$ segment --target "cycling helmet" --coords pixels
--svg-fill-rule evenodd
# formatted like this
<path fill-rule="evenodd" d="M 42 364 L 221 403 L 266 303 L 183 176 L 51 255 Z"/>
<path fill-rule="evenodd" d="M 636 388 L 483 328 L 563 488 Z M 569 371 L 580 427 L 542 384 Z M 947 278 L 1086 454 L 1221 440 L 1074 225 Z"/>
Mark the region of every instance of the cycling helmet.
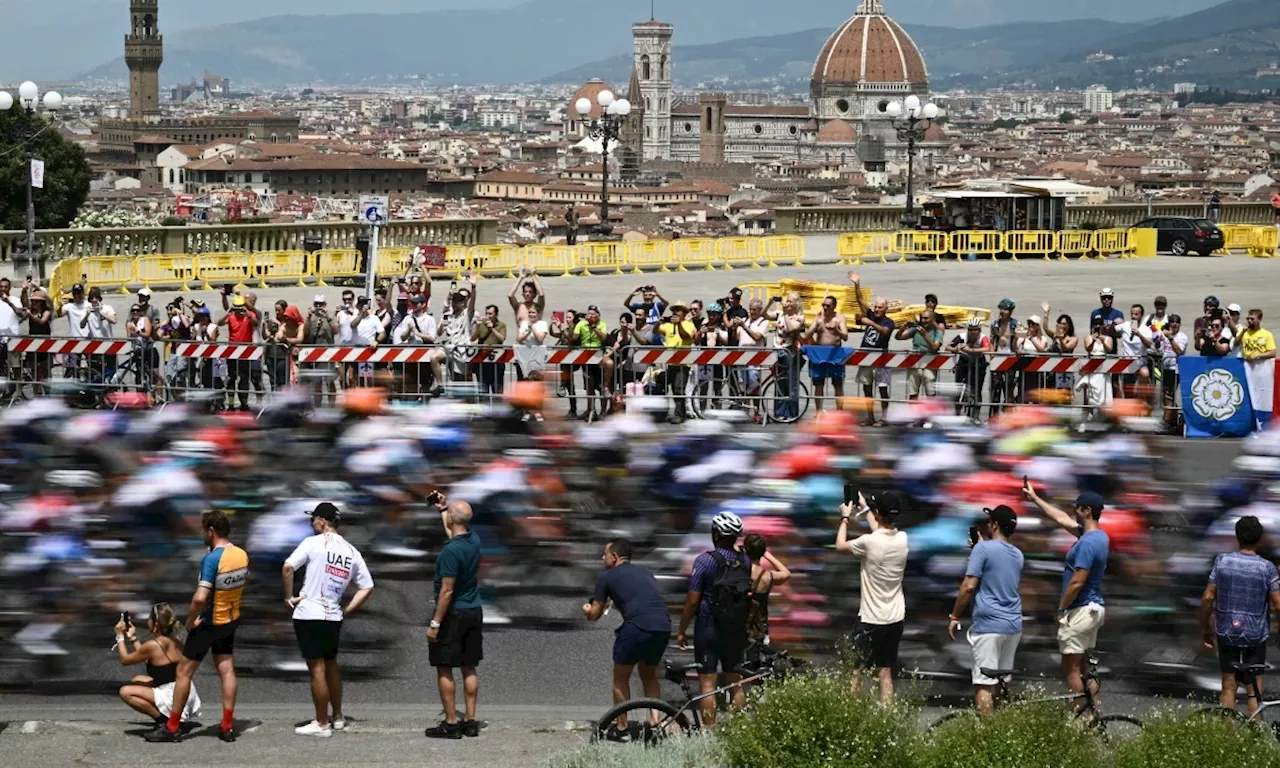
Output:
<path fill-rule="evenodd" d="M 707 308 L 707 314 L 723 314 L 723 306 L 718 302 L 710 304 Z"/>
<path fill-rule="evenodd" d="M 977 317 L 970 317 L 967 322 L 967 326 L 971 328 L 981 328 L 982 324 L 982 320 Z"/>
<path fill-rule="evenodd" d="M 743 522 L 735 513 L 727 512 L 721 512 L 715 516 L 712 522 L 712 532 L 718 535 L 732 536 L 736 537 L 741 535 L 744 529 Z"/>
<path fill-rule="evenodd" d="M 1000 301 L 998 307 L 1001 310 L 1008 310 L 1013 311 L 1016 307 L 1016 303 L 1011 299 L 1005 298 Z"/>
<path fill-rule="evenodd" d="M 1220 301 L 1216 296 L 1210 295 L 1205 298 L 1204 303 L 1205 304 L 1217 309 L 1220 305 Z"/>

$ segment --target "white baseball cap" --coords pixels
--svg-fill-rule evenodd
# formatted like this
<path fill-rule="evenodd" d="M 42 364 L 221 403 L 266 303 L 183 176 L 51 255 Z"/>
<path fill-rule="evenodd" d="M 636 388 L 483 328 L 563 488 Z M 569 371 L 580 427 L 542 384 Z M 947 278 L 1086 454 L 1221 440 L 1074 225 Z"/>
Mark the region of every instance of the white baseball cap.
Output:
<path fill-rule="evenodd" d="M 1227 308 L 1229 313 L 1238 314 L 1242 312 L 1242 308 L 1240 304 L 1232 303 Z"/>
<path fill-rule="evenodd" d="M 145 296 L 149 297 L 153 295 L 151 290 L 147 286 L 138 291 L 137 296 Z"/>
<path fill-rule="evenodd" d="M 313 303 L 318 303 L 322 304 L 327 302 L 326 296 L 323 294 L 316 294 L 313 299 Z"/>

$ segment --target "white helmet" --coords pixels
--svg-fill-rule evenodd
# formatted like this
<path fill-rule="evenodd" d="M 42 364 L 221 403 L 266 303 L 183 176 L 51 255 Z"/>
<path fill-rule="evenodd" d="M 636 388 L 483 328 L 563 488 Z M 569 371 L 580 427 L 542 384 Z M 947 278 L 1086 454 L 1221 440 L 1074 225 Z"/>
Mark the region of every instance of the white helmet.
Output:
<path fill-rule="evenodd" d="M 737 537 L 741 535 L 744 529 L 743 522 L 736 514 L 726 511 L 720 513 L 715 516 L 712 522 L 712 532 L 718 535 Z"/>

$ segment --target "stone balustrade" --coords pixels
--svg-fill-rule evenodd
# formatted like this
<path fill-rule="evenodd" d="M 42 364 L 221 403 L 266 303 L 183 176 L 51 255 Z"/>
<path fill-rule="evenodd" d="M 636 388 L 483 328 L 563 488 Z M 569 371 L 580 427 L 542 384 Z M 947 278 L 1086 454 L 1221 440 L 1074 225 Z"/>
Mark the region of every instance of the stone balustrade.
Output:
<path fill-rule="evenodd" d="M 284 224 L 254 224 L 134 228 L 36 230 L 37 243 L 50 261 L 73 257 L 230 252 L 302 251 L 308 237 L 319 238 L 321 249 L 355 249 L 358 236 L 368 233 L 367 227 L 355 222 L 301 222 Z M 429 220 L 393 221 L 380 230 L 379 245 L 389 247 L 409 247 L 421 244 L 459 245 L 484 245 L 497 243 L 497 219 L 433 219 Z M 26 234 L 21 231 L 0 231 L 0 258 L 13 258 Z"/>
<path fill-rule="evenodd" d="M 776 233 L 781 234 L 809 234 L 877 231 L 892 231 L 898 229 L 902 206 L 867 205 L 863 206 L 825 206 L 781 208 L 776 211 Z M 1068 222 L 1071 227 L 1105 228 L 1129 227 L 1148 216 L 1148 205 L 1140 203 L 1127 204 L 1077 205 L 1068 206 Z M 1275 220 L 1269 203 L 1224 202 L 1220 222 L 1224 224 L 1271 224 Z M 1151 206 L 1151 216 L 1204 216 L 1205 204 L 1201 202 L 1181 203 L 1156 203 Z"/>

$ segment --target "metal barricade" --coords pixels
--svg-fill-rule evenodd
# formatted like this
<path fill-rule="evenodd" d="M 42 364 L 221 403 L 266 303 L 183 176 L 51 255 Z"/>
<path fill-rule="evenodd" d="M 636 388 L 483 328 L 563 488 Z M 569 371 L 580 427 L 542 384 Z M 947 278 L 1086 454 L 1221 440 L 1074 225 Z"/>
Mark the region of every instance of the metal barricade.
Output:
<path fill-rule="evenodd" d="M 657 268 L 657 271 L 665 273 L 670 272 L 669 265 L 671 258 L 670 243 L 666 241 L 658 241 L 651 240 L 628 243 L 626 247 L 626 262 L 632 266 L 631 274 L 641 274 L 645 268 Z"/>
<path fill-rule="evenodd" d="M 118 286 L 117 293 L 125 294 L 129 293 L 128 285 L 136 279 L 134 260 L 128 257 L 115 256 L 81 258 L 80 267 L 87 288 L 92 286 L 111 287 Z"/>
<path fill-rule="evenodd" d="M 1016 230 L 1007 232 L 1005 238 L 1006 249 L 1011 255 L 1011 259 L 1016 261 L 1018 256 L 1041 255 L 1045 260 L 1049 260 L 1056 246 L 1057 238 L 1055 233 L 1051 231 L 1033 230 Z"/>
<path fill-rule="evenodd" d="M 997 231 L 986 231 L 963 230 L 950 232 L 950 248 L 955 253 L 957 261 L 963 260 L 966 255 L 973 261 L 979 256 L 988 256 L 994 260 L 996 255 L 1006 250 L 1004 233 Z"/>
<path fill-rule="evenodd" d="M 578 245 L 578 262 L 584 276 L 592 275 L 591 269 L 604 270 L 612 269 L 612 274 L 622 274 L 622 267 L 625 261 L 625 244 L 618 242 L 591 242 Z"/>
<path fill-rule="evenodd" d="M 524 254 L 525 264 L 532 270 L 540 274 L 550 274 L 565 277 L 572 277 L 572 270 L 577 267 L 578 247 L 565 245 L 530 245 L 524 247 Z"/>
<path fill-rule="evenodd" d="M 258 278 L 258 287 L 264 289 L 268 287 L 268 280 L 293 280 L 295 287 L 306 287 L 303 278 L 307 274 L 308 254 L 302 251 L 286 251 L 284 252 L 258 252 L 253 254 L 253 274 Z"/>
<path fill-rule="evenodd" d="M 376 270 L 377 274 L 390 275 L 402 275 L 409 267 L 412 256 L 416 249 L 412 248 L 379 248 L 377 253 Z"/>
<path fill-rule="evenodd" d="M 136 261 L 136 272 L 137 280 L 142 283 L 143 287 L 149 289 L 156 285 L 175 285 L 184 291 L 190 290 L 189 283 L 197 277 L 197 266 L 195 257 L 184 255 L 158 255 L 139 257 Z"/>
<path fill-rule="evenodd" d="M 1059 255 L 1059 260 L 1067 260 L 1068 256 L 1074 256 L 1085 259 L 1092 250 L 1094 241 L 1094 232 L 1086 230 L 1065 230 L 1057 233 L 1056 250 Z"/>
<path fill-rule="evenodd" d="M 1257 228 L 1256 238 L 1254 246 L 1250 249 L 1249 254 L 1255 257 L 1270 258 L 1276 256 L 1280 248 L 1280 228 L 1266 226 Z"/>
<path fill-rule="evenodd" d="M 950 241 L 947 233 L 941 232 L 908 230 L 896 232 L 894 238 L 894 251 L 900 255 L 899 263 L 905 262 L 908 255 L 925 257 L 930 256 L 934 257 L 935 261 L 939 261 L 942 254 L 947 253 L 950 249 Z"/>
<path fill-rule="evenodd" d="M 882 264 L 887 263 L 887 257 L 893 253 L 894 237 L 893 233 L 885 232 L 872 232 L 868 233 L 854 233 L 841 235 L 840 245 L 841 251 L 841 263 L 847 265 L 861 265 L 864 259 L 875 258 L 880 258 Z"/>
<path fill-rule="evenodd" d="M 213 282 L 222 283 L 232 283 L 236 288 L 245 289 L 244 281 L 251 276 L 252 255 L 244 253 L 207 253 L 196 256 L 197 277 L 202 281 L 202 290 L 213 290 Z"/>
<path fill-rule="evenodd" d="M 324 278 L 352 278 L 360 275 L 360 253 L 355 250 L 322 250 L 311 253 L 311 264 L 310 275 L 315 278 L 317 287 L 324 287 L 328 285 Z"/>
<path fill-rule="evenodd" d="M 717 258 L 726 270 L 732 270 L 735 264 L 752 268 L 759 268 L 759 263 L 763 242 L 761 238 L 753 237 L 736 237 L 734 238 L 721 238 L 717 240 Z"/>
<path fill-rule="evenodd" d="M 1249 253 L 1255 248 L 1258 241 L 1258 228 L 1251 225 L 1241 225 L 1223 224 L 1218 226 L 1224 237 L 1224 246 L 1213 253 L 1225 255 L 1237 250 Z"/>
<path fill-rule="evenodd" d="M 515 277 L 515 272 L 522 269 L 525 264 L 523 249 L 513 245 L 478 245 L 470 247 L 468 254 L 470 268 L 482 276 L 499 276 L 511 279 Z"/>
<path fill-rule="evenodd" d="M 672 241 L 671 248 L 672 259 L 677 265 L 677 271 L 687 271 L 687 266 L 703 266 L 707 272 L 715 269 L 713 263 L 716 258 L 716 244 L 714 239 L 681 239 Z"/>
<path fill-rule="evenodd" d="M 762 255 L 767 264 L 771 268 L 787 264 L 795 266 L 803 266 L 803 259 L 805 255 L 805 242 L 803 237 L 793 235 L 765 236 L 762 243 Z"/>
<path fill-rule="evenodd" d="M 1130 229 L 1105 229 L 1094 231 L 1093 249 L 1101 260 L 1110 255 L 1118 255 L 1122 258 L 1127 258 L 1131 251 Z"/>

